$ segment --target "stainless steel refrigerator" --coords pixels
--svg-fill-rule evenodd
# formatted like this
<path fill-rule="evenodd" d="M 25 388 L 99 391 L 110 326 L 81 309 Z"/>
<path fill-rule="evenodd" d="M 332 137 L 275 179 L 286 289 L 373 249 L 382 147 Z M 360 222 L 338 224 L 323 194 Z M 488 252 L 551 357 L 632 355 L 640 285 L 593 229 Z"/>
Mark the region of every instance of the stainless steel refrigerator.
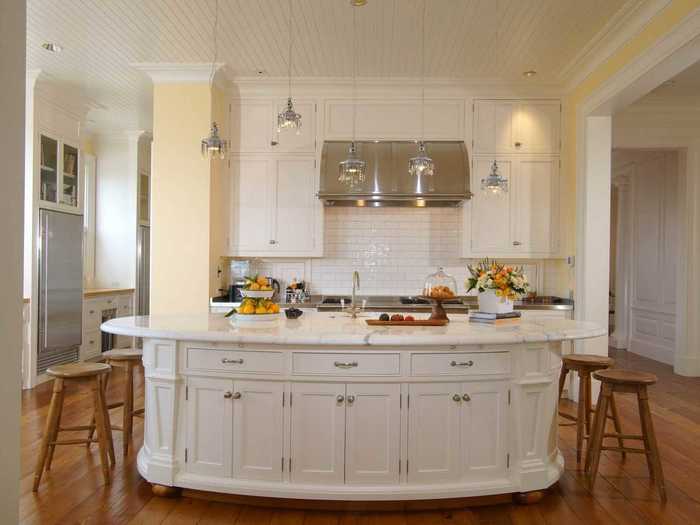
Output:
<path fill-rule="evenodd" d="M 82 340 L 83 268 L 83 216 L 42 209 L 39 214 L 40 237 L 39 241 L 38 340 L 37 374 L 44 372 L 49 366 L 77 361 Z"/>

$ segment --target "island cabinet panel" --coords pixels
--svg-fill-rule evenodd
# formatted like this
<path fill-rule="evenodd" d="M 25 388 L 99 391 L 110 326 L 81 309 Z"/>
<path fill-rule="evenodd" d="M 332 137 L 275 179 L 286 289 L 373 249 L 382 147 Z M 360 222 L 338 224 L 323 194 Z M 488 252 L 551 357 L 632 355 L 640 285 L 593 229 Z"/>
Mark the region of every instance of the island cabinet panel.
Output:
<path fill-rule="evenodd" d="M 219 477 L 231 477 L 232 457 L 232 428 L 233 406 L 226 394 L 232 392 L 234 386 L 232 380 L 194 377 L 188 379 L 187 390 L 187 427 L 186 470 L 191 473 Z"/>
<path fill-rule="evenodd" d="M 409 405 L 408 476 L 409 483 L 426 483 L 458 480 L 460 472 L 460 409 L 461 389 L 459 383 L 447 383 L 427 384 L 411 384 L 409 388 Z"/>
<path fill-rule="evenodd" d="M 400 438 L 400 394 L 401 388 L 399 384 L 348 384 L 346 398 L 346 452 L 345 483 L 350 484 L 397 484 L 399 480 Z"/>
<path fill-rule="evenodd" d="M 291 391 L 291 482 L 328 484 L 342 484 L 344 480 L 345 438 L 345 384 L 311 383 L 293 383 Z"/>
<path fill-rule="evenodd" d="M 280 382 L 256 381 L 235 381 L 232 400 L 233 410 L 233 477 L 239 479 L 282 481 L 282 462 L 284 429 L 283 420 L 283 400 L 284 384 Z"/>

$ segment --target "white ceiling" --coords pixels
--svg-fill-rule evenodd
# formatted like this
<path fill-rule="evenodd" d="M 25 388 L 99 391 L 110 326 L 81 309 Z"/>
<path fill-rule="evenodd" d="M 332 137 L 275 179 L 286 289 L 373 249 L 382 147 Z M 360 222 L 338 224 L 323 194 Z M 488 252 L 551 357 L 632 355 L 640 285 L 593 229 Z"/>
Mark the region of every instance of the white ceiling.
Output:
<path fill-rule="evenodd" d="M 149 121 L 151 102 L 150 81 L 128 64 L 139 62 L 211 62 L 213 50 L 212 35 L 214 0 L 28 0 L 28 68 L 42 70 L 41 78 L 66 87 L 104 107 L 91 110 L 89 118 L 101 124 L 122 128 L 139 128 Z M 643 0 L 428 0 L 426 51 L 426 73 L 428 77 L 474 80 L 523 81 L 522 72 L 531 68 L 538 71 L 536 82 L 562 82 L 561 74 L 610 19 L 637 8 Z M 269 77 L 286 76 L 288 2 L 281 0 L 220 0 L 219 62 L 226 63 L 228 76 L 253 77 L 260 69 Z M 367 6 L 358 9 L 359 77 L 382 78 L 420 76 L 420 29 L 422 6 L 421 0 L 369 0 Z M 293 75 L 309 77 L 346 77 L 352 73 L 352 8 L 347 0 L 292 0 L 295 43 Z M 49 41 L 63 45 L 63 52 L 56 54 L 42 50 L 41 43 Z"/>

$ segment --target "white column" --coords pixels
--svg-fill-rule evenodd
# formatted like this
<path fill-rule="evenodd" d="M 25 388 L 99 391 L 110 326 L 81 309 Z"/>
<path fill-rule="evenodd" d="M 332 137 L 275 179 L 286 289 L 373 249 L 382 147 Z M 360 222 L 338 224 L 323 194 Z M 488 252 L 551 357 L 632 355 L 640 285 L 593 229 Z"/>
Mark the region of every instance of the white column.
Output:
<path fill-rule="evenodd" d="M 627 173 L 623 173 L 613 177 L 613 184 L 617 191 L 616 243 L 615 292 L 615 326 L 614 331 L 609 340 L 611 346 L 618 349 L 624 349 L 628 348 L 629 331 L 630 283 L 630 264 L 632 255 L 630 210 L 631 212 L 630 193 L 631 176 Z"/>

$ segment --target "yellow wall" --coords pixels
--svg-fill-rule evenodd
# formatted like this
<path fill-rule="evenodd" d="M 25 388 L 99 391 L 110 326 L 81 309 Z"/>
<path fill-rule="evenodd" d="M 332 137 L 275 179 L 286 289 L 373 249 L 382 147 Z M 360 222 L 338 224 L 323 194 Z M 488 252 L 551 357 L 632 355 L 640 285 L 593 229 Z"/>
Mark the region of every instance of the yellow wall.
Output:
<path fill-rule="evenodd" d="M 207 311 L 210 288 L 210 195 L 211 171 L 210 162 L 200 156 L 200 142 L 209 130 L 212 111 L 212 93 L 208 83 L 196 84 L 158 84 L 154 85 L 153 134 L 153 170 L 151 181 L 151 271 L 150 314 L 203 313 Z"/>

